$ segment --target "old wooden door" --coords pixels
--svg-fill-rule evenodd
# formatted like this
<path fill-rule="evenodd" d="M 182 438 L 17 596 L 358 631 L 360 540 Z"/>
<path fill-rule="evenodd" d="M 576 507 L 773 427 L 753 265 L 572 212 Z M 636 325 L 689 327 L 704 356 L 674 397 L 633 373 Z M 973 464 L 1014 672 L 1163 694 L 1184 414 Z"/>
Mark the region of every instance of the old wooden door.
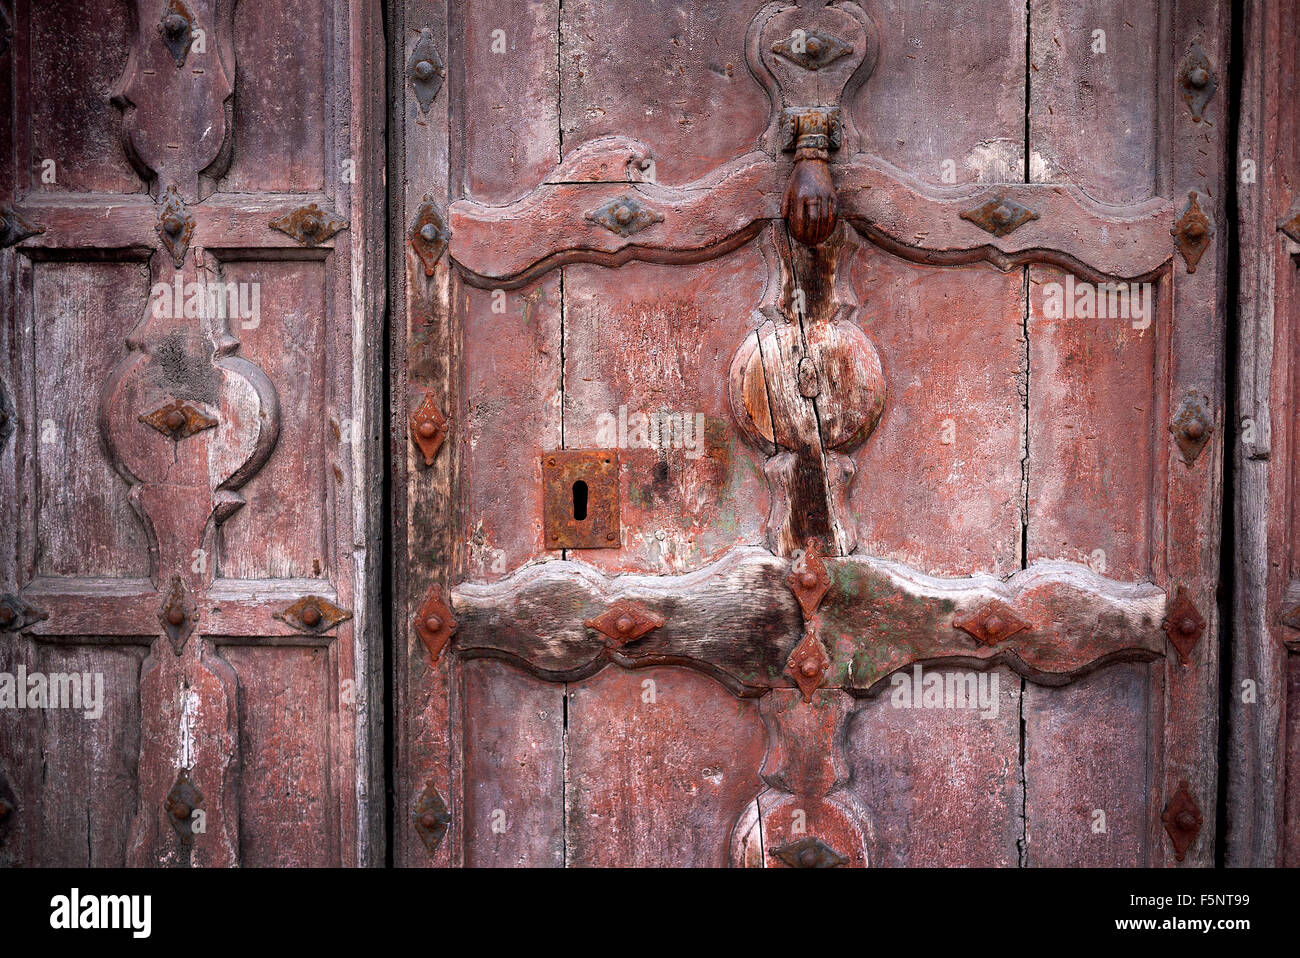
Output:
<path fill-rule="evenodd" d="M 395 859 L 407 865 L 1209 864 L 1213 858 L 1217 781 L 1217 614 L 1222 415 L 1226 4 L 745 0 L 696 4 L 405 0 L 390 5 L 390 162 L 396 692 Z"/>
<path fill-rule="evenodd" d="M 382 742 L 374 738 L 382 633 L 378 631 L 378 360 L 372 349 L 382 316 L 382 52 L 378 4 L 362 0 L 239 2 L 232 0 L 5 0 L 0 57 L 3 327 L 0 491 L 5 527 L 0 577 L 0 861 L 44 865 L 313 865 L 382 862 Z"/>
<path fill-rule="evenodd" d="M 1300 25 L 1300 11 L 1294 1 L 1247 4 L 1244 16 L 1244 59 L 1237 176 L 1240 238 L 1240 266 L 1236 435 L 1232 456 L 1236 474 L 1235 533 L 1234 653 L 1228 694 L 1229 712 L 1226 859 L 1230 866 L 1300 866 L 1300 570 L 1300 527 L 1297 515 L 1297 364 L 1300 329 L 1297 325 L 1297 267 L 1300 263 L 1300 199 L 1294 186 L 1300 171 L 1300 127 L 1295 110 L 1277 105 L 1294 101 L 1298 72 L 1296 38 Z"/>

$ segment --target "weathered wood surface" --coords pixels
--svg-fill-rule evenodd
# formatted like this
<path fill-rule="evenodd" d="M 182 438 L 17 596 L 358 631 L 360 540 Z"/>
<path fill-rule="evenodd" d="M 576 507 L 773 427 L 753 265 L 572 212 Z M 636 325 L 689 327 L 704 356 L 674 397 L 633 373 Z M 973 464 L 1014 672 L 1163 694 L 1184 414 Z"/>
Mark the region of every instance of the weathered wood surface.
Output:
<path fill-rule="evenodd" d="M 784 665 L 804 630 L 788 583 L 789 565 L 761 548 L 738 548 L 713 565 L 683 576 L 603 575 L 584 563 L 558 560 L 533 564 L 494 585 L 463 584 L 454 590 L 452 607 L 459 626 L 450 649 L 464 658 L 501 658 L 550 681 L 570 681 L 592 675 L 613 663 L 632 668 L 669 664 L 687 665 L 709 674 L 739 695 L 756 695 L 768 688 L 792 686 Z M 915 661 L 952 660 L 953 664 L 1003 663 L 1044 684 L 1058 684 L 1102 663 L 1126 658 L 1153 659 L 1165 654 L 1164 593 L 1155 586 L 1108 581 L 1079 565 L 1040 562 L 1004 581 L 987 575 L 949 580 L 926 576 L 886 560 L 855 556 L 826 561 L 834 583 L 821 608 L 823 635 L 832 655 L 831 684 L 872 692 L 894 671 Z M 666 624 L 632 643 L 616 648 L 585 622 L 620 600 L 634 601 L 664 617 Z M 1029 623 L 1029 628 L 990 646 L 981 643 L 952 623 L 992 602 L 1004 602 Z"/>
<path fill-rule="evenodd" d="M 4 70 L 6 101 L 4 202 L 30 211 L 44 231 L 3 252 L 5 389 L 13 389 L 15 437 L 3 467 L 7 529 L 2 592 L 21 593 L 46 614 L 20 637 L 4 633 L 8 661 L 46 670 L 70 666 L 106 674 L 106 714 L 98 723 L 61 711 L 2 740 L 0 769 L 18 796 L 13 861 L 29 864 L 346 865 L 383 861 L 379 684 L 377 591 L 378 371 L 370 357 L 383 290 L 370 280 L 384 253 L 378 235 L 382 145 L 374 117 L 383 95 L 375 76 L 378 4 L 339 2 L 300 11 L 285 3 L 248 7 L 196 0 L 187 6 L 204 35 L 179 69 L 159 34 L 156 3 L 115 4 L 89 12 L 71 3 L 20 5 Z M 183 768 L 202 793 L 205 824 L 185 846 L 164 803 Z M 268 224 L 312 202 L 344 229 L 316 246 L 305 245 Z M 275 617 L 307 594 L 351 612 L 335 629 L 311 633 Z M 198 308 L 187 283 L 257 290 L 255 313 L 219 315 Z M 176 439 L 139 418 L 182 401 L 210 420 L 210 428 Z M 164 249 L 162 208 L 171 201 L 193 220 L 180 249 Z M 174 589 L 185 597 L 184 644 L 170 636 L 159 611 Z M 182 283 L 182 302 L 160 305 L 156 289 Z"/>
<path fill-rule="evenodd" d="M 1291 1 L 1276 3 L 1247 2 L 1244 11 L 1244 61 L 1238 132 L 1237 181 L 1240 278 L 1237 307 L 1237 393 L 1230 425 L 1231 461 L 1235 473 L 1234 536 L 1235 593 L 1231 601 L 1234 636 L 1229 687 L 1226 862 L 1231 866 L 1296 866 L 1300 861 L 1300 702 L 1296 650 L 1300 631 L 1284 623 L 1283 617 L 1300 603 L 1295 580 L 1297 530 L 1295 517 L 1297 420 L 1295 411 L 1297 263 L 1300 241 L 1280 228 L 1298 214 L 1295 184 L 1300 153 L 1300 125 L 1293 110 L 1277 109 L 1291 94 L 1297 79 L 1293 39 L 1300 26 L 1300 9 Z"/>
<path fill-rule="evenodd" d="M 710 21 L 682 9 L 638 29 L 615 5 L 536 3 L 499 54 L 488 46 L 496 8 L 453 14 L 449 34 L 466 38 L 467 74 L 450 81 L 466 136 L 450 170 L 448 270 L 455 276 L 434 343 L 466 373 L 447 377 L 448 411 L 460 382 L 468 384 L 469 443 L 441 465 L 464 484 L 416 483 L 422 507 L 404 510 L 413 532 L 455 495 L 470 506 L 425 558 L 423 530 L 398 552 L 424 581 L 450 581 L 458 630 L 435 670 L 454 684 L 458 668 L 516 676 L 500 658 L 544 681 L 600 688 L 590 714 L 612 714 L 618 694 L 666 665 L 692 666 L 764 704 L 790 693 L 785 659 L 806 628 L 764 540 L 786 553 L 803 543 L 773 531 L 787 523 L 779 491 L 807 484 L 805 502 L 844 503 L 833 537 L 835 586 L 816 614 L 833 659 L 831 685 L 883 693 L 891 673 L 915 661 L 979 670 L 1004 681 L 1003 721 L 971 727 L 964 714 L 894 709 L 877 693 L 835 728 L 880 728 L 882 734 L 846 734 L 843 760 L 872 783 L 854 790 L 853 828 L 867 828 L 860 859 L 894 863 L 1172 862 L 1159 817 L 1173 777 L 1187 772 L 1203 809 L 1212 805 L 1215 626 L 1211 605 L 1223 416 L 1208 372 L 1222 352 L 1221 230 L 1198 272 L 1189 275 L 1169 236 L 1189 189 L 1201 189 L 1220 223 L 1224 87 L 1197 125 L 1169 81 L 1195 37 L 1217 65 L 1226 62 L 1224 5 L 1206 3 L 1121 17 L 1108 7 L 1070 11 L 1054 3 L 956 4 L 937 18 L 909 3 L 786 7 L 728 3 Z M 703 459 L 679 467 L 660 450 L 626 450 L 622 548 L 542 560 L 536 451 L 549 445 L 598 449 L 600 413 L 679 404 L 704 413 L 710 429 Z M 836 265 L 860 310 L 830 315 L 815 259 L 758 235 L 779 221 L 791 156 L 781 148 L 781 107 L 833 102 L 843 88 L 843 146 L 829 158 L 841 217 L 863 242 Z M 877 429 L 861 447 L 837 451 L 827 437 L 854 428 L 843 375 L 798 374 L 822 334 L 838 362 L 861 333 L 879 353 L 886 396 Z M 1070 274 L 1080 283 L 1125 279 L 1154 286 L 1151 324 L 1048 319 L 1042 289 Z M 486 712 L 487 694 L 410 721 L 434 742 L 446 722 L 453 767 L 459 760 L 456 728 L 495 723 L 507 741 L 541 741 L 522 716 Z M 806 20 L 853 40 L 854 56 L 820 75 L 802 73 L 770 43 Z M 630 597 L 665 615 L 665 626 L 616 650 L 581 622 Z M 1212 438 L 1193 467 L 1182 462 L 1168 430 L 1172 407 L 1193 390 L 1209 402 Z M 1183 666 L 1160 628 L 1176 587 L 1186 587 L 1210 625 Z M 989 647 L 951 625 L 992 600 L 1007 603 L 1030 628 Z M 996 197 L 1024 205 L 1038 217 L 998 237 L 961 216 Z M 609 230 L 587 215 L 624 196 L 658 214 L 637 232 Z M 751 804 L 733 834 L 733 863 L 773 863 L 755 841 L 761 816 Z M 1077 831 L 1076 792 L 1111 810 L 1112 830 L 1089 844 Z M 920 839 L 919 821 L 947 835 L 974 821 L 999 838 L 988 847 Z M 904 769 L 889 757 L 915 734 L 936 741 L 936 761 Z M 622 825 L 601 861 L 648 861 Z M 584 772 L 584 795 L 618 794 L 613 771 Z M 983 743 L 956 778 L 946 773 L 958 740 Z M 419 133 L 403 147 L 409 162 L 436 162 Z M 1207 825 L 1187 860 L 1203 864 L 1213 841 Z M 1105 56 L 1090 47 L 1089 18 L 1108 33 Z M 645 820 L 672 821 L 661 790 Z M 706 576 L 725 569 L 746 587 L 728 590 Z M 531 137 L 510 138 L 512 116 L 525 117 Z M 767 726 L 772 761 L 783 734 L 776 719 Z M 801 282 L 809 295 L 803 316 L 789 294 Z M 769 486 L 748 471 L 766 455 Z M 404 620 L 423 598 L 413 591 L 400 607 Z M 1140 733 L 1145 749 L 1115 756 Z M 727 564 L 752 552 L 754 570 Z M 476 794 L 471 775 L 452 790 Z M 1068 747 L 1068 763 L 1041 758 Z"/>

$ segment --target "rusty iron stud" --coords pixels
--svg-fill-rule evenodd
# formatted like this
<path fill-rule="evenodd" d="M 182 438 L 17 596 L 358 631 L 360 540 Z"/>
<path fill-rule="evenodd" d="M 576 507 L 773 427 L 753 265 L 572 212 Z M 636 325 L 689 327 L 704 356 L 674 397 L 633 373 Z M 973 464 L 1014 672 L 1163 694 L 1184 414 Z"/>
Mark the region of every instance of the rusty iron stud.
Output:
<path fill-rule="evenodd" d="M 170 184 L 163 195 L 155 228 L 163 245 L 171 256 L 174 264 L 179 270 L 183 265 L 186 253 L 194 232 L 195 222 L 175 184 Z"/>
<path fill-rule="evenodd" d="M 816 71 L 829 65 L 837 60 L 854 52 L 852 45 L 832 35 L 814 29 L 805 31 L 797 31 L 788 37 L 773 43 L 771 48 L 772 52 L 809 71 Z"/>
<path fill-rule="evenodd" d="M 434 854 L 447 831 L 452 820 L 446 805 L 433 783 L 429 780 L 418 798 L 413 814 L 414 826 L 430 855 Z"/>
<path fill-rule="evenodd" d="M 1162 626 L 1171 642 L 1179 654 L 1182 665 L 1190 665 L 1190 654 L 1202 635 L 1205 625 L 1205 621 L 1184 587 L 1179 586 L 1176 591 L 1174 602 L 1169 606 Z"/>
<path fill-rule="evenodd" d="M 446 437 L 448 430 L 448 421 L 435 403 L 432 392 L 426 392 L 420 405 L 410 416 L 410 427 L 411 437 L 421 452 L 426 466 L 431 466 Z"/>
<path fill-rule="evenodd" d="M 7 632 L 18 633 L 39 621 L 48 620 L 48 613 L 33 606 L 18 595 L 11 593 L 0 595 L 0 632 Z"/>
<path fill-rule="evenodd" d="M 437 46 L 433 31 L 426 27 L 421 32 L 407 63 L 407 76 L 420 107 L 421 112 L 427 113 L 442 86 L 446 74 Z"/>
<path fill-rule="evenodd" d="M 1294 241 L 1300 244 L 1300 213 L 1289 216 L 1278 224 L 1278 228 Z"/>
<path fill-rule="evenodd" d="M 0 210 L 0 248 L 12 246 L 28 238 L 45 232 L 44 228 L 34 225 L 15 209 L 9 206 L 2 206 Z"/>
<path fill-rule="evenodd" d="M 623 237 L 636 233 L 664 220 L 664 215 L 647 206 L 636 197 L 629 194 L 624 194 L 606 202 L 585 214 L 587 220 Z"/>
<path fill-rule="evenodd" d="M 1281 615 L 1281 623 L 1285 626 L 1294 629 L 1300 630 L 1300 605 L 1295 605 Z"/>
<path fill-rule="evenodd" d="M 1169 428 L 1175 439 L 1185 463 L 1190 466 L 1194 463 L 1209 440 L 1213 430 L 1213 418 L 1207 409 L 1205 398 L 1194 395 L 1185 398 Z"/>
<path fill-rule="evenodd" d="M 441 586 L 435 584 L 431 589 L 425 601 L 415 616 L 414 625 L 417 634 L 428 650 L 431 658 L 431 664 L 436 664 L 457 626 L 450 609 L 443 599 Z"/>
<path fill-rule="evenodd" d="M 164 435 L 177 441 L 194 435 L 204 430 L 215 427 L 218 423 L 217 419 L 206 414 L 185 401 L 175 400 L 152 412 L 138 416 L 139 421 L 148 425 Z"/>
<path fill-rule="evenodd" d="M 283 622 L 295 630 L 309 634 L 322 634 L 351 619 L 353 614 L 348 610 L 343 609 L 321 596 L 309 595 L 301 598 L 282 611 L 273 613 L 272 617 Z"/>
<path fill-rule="evenodd" d="M 1188 192 L 1188 204 L 1170 232 L 1175 239 L 1175 244 L 1185 261 L 1189 275 L 1195 273 L 1199 260 L 1210 243 L 1215 231 L 1212 221 L 1200 206 L 1197 191 L 1193 190 Z"/>
<path fill-rule="evenodd" d="M 1202 813 L 1187 780 L 1183 780 L 1164 808 L 1161 818 L 1174 849 L 1175 859 L 1180 862 L 1184 860 L 1186 853 L 1198 835 L 1203 822 Z"/>
<path fill-rule="evenodd" d="M 972 613 L 954 618 L 952 624 L 954 628 L 963 631 L 982 644 L 992 646 L 1020 632 L 1028 630 L 1032 627 L 1030 623 L 1019 617 L 1011 607 L 1000 601 L 991 601 L 981 606 Z"/>
<path fill-rule="evenodd" d="M 422 263 L 426 277 L 432 277 L 437 263 L 450 240 L 451 233 L 432 198 L 427 194 L 418 208 L 409 233 L 411 246 Z"/>
<path fill-rule="evenodd" d="M 829 868 L 841 866 L 847 862 L 846 858 L 815 837 L 809 836 L 779 847 L 768 849 L 770 854 L 790 867 L 799 868 Z"/>
<path fill-rule="evenodd" d="M 999 195 L 974 208 L 961 212 L 959 216 L 995 236 L 1002 237 L 1014 231 L 1027 222 L 1040 218 L 1038 213 L 1007 197 Z"/>
<path fill-rule="evenodd" d="M 616 449 L 557 450 L 546 453 L 541 457 L 543 480 L 543 529 L 546 549 L 575 548 L 619 548 L 621 544 L 621 503 L 619 457 Z M 586 517 L 579 519 L 575 513 L 578 482 L 586 485 Z"/>
<path fill-rule="evenodd" d="M 180 838 L 182 844 L 188 846 L 193 842 L 194 813 L 204 802 L 204 795 L 190 780 L 190 769 L 180 768 L 176 781 L 166 797 L 164 805 L 169 820 Z"/>
<path fill-rule="evenodd" d="M 1178 80 L 1185 101 L 1190 109 L 1193 121 L 1198 123 L 1202 121 L 1205 109 L 1217 89 L 1218 78 L 1208 58 L 1199 44 L 1193 43 L 1179 71 Z"/>
<path fill-rule="evenodd" d="M 802 695 L 804 703 L 810 703 L 812 692 L 822 686 L 830 660 L 821 642 L 815 625 L 807 629 L 803 638 L 791 653 L 784 669 L 791 676 Z"/>
<path fill-rule="evenodd" d="M 193 39 L 194 17 L 183 0 L 170 0 L 157 25 L 157 29 L 163 42 L 174 59 L 178 69 L 184 67 Z"/>
<path fill-rule="evenodd" d="M 823 560 L 818 550 L 816 540 L 811 538 L 806 541 L 804 550 L 793 562 L 791 572 L 786 580 L 799 603 L 806 620 L 812 617 L 830 586 L 831 581 Z"/>
<path fill-rule="evenodd" d="M 159 620 L 177 656 L 181 655 L 189 637 L 193 631 L 197 618 L 197 607 L 179 575 L 173 575 L 171 582 L 170 589 L 159 611 Z"/>
<path fill-rule="evenodd" d="M 314 247 L 328 240 L 341 231 L 349 228 L 349 222 L 330 211 L 321 209 L 315 202 L 299 207 L 274 220 L 270 221 L 269 226 L 291 237 L 304 246 Z"/>
<path fill-rule="evenodd" d="M 599 616 L 584 621 L 584 626 L 601 632 L 614 647 L 621 647 L 664 625 L 665 621 L 663 616 L 635 602 L 623 600 L 616 603 Z"/>

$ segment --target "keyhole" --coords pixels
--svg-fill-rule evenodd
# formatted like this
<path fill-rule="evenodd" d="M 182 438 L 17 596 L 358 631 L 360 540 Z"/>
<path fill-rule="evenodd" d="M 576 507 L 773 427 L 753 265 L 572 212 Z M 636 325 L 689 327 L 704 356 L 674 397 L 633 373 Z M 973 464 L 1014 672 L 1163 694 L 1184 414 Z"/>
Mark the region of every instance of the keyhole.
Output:
<path fill-rule="evenodd" d="M 574 483 L 573 488 L 573 511 L 574 519 L 581 522 L 587 518 L 588 495 L 589 495 L 588 485 L 585 481 L 579 480 Z"/>

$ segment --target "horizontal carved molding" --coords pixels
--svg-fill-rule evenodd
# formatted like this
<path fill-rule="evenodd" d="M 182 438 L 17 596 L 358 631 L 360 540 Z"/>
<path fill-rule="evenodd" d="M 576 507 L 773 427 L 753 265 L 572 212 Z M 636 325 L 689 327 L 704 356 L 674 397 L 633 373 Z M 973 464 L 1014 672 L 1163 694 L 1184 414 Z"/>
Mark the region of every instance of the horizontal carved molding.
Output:
<path fill-rule="evenodd" d="M 141 630 L 156 625 L 165 589 L 142 579 L 84 579 L 42 578 L 32 582 L 19 593 L 26 600 L 49 615 L 25 631 L 43 640 L 150 645 L 162 629 L 144 634 Z M 327 645 L 337 637 L 338 629 L 317 635 L 306 635 L 272 616 L 304 595 L 315 595 L 336 603 L 337 595 L 328 582 L 318 579 L 287 579 L 279 580 L 217 580 L 205 591 L 195 632 L 212 637 L 220 644 L 264 644 Z"/>
<path fill-rule="evenodd" d="M 710 674 L 738 695 L 759 695 L 771 687 L 793 687 L 784 665 L 805 629 L 787 579 L 789 564 L 758 547 L 741 547 L 704 569 L 682 576 L 625 575 L 609 577 L 575 561 L 553 561 L 527 566 L 497 584 L 463 584 L 453 591 L 453 608 L 459 627 L 448 648 L 462 658 L 501 658 L 549 681 L 570 681 L 590 676 L 612 662 L 630 668 L 679 664 Z M 860 693 L 876 692 L 890 673 L 915 661 L 979 669 L 1002 663 L 1039 684 L 1060 684 L 1114 660 L 1152 660 L 1165 654 L 1164 592 L 1152 584 L 1116 582 L 1071 562 L 1039 562 L 1005 580 L 985 575 L 957 578 L 932 577 L 887 560 L 852 556 L 825 560 L 833 582 L 820 610 L 822 631 L 832 658 L 827 684 Z M 634 601 L 664 617 L 664 625 L 616 650 L 598 632 L 582 625 L 620 599 Z M 953 620 L 975 612 L 991 601 L 1006 602 L 1030 627 L 997 644 L 985 645 L 953 626 Z"/>
<path fill-rule="evenodd" d="M 45 228 L 44 232 L 26 240 L 18 247 L 31 258 L 55 258 L 60 250 L 93 250 L 140 250 L 146 255 L 158 246 L 158 205 L 148 194 L 33 194 L 21 205 L 25 216 Z M 305 258 L 323 258 L 323 250 L 332 249 L 340 237 L 333 236 L 308 249 L 284 233 L 270 227 L 269 222 L 311 202 L 327 210 L 335 207 L 324 194 L 249 194 L 213 193 L 201 202 L 187 207 L 195 222 L 193 245 L 213 250 L 250 248 L 280 250 Z"/>
<path fill-rule="evenodd" d="M 472 286 L 515 289 L 560 266 L 584 262 L 614 267 L 633 260 L 664 263 L 698 262 L 722 256 L 748 241 L 768 221 L 778 219 L 790 161 L 760 152 L 747 154 L 692 183 L 671 187 L 635 180 L 638 158 L 650 156 L 644 143 L 613 135 L 586 143 L 536 187 L 509 205 L 491 206 L 464 199 L 450 205 L 451 256 Z M 1097 203 L 1073 186 L 1054 184 L 970 184 L 943 190 L 913 180 L 877 158 L 862 153 L 848 162 L 831 165 L 841 212 L 870 242 L 911 262 L 959 266 L 983 261 L 1005 270 L 1031 262 L 1069 269 L 1088 281 L 1153 279 L 1171 261 L 1173 249 L 1169 231 L 1176 217 L 1176 203 L 1162 197 L 1120 207 Z M 1038 215 L 1002 236 L 995 236 L 960 215 L 994 198 L 1011 200 Z M 663 218 L 625 235 L 586 215 L 626 196 Z"/>

